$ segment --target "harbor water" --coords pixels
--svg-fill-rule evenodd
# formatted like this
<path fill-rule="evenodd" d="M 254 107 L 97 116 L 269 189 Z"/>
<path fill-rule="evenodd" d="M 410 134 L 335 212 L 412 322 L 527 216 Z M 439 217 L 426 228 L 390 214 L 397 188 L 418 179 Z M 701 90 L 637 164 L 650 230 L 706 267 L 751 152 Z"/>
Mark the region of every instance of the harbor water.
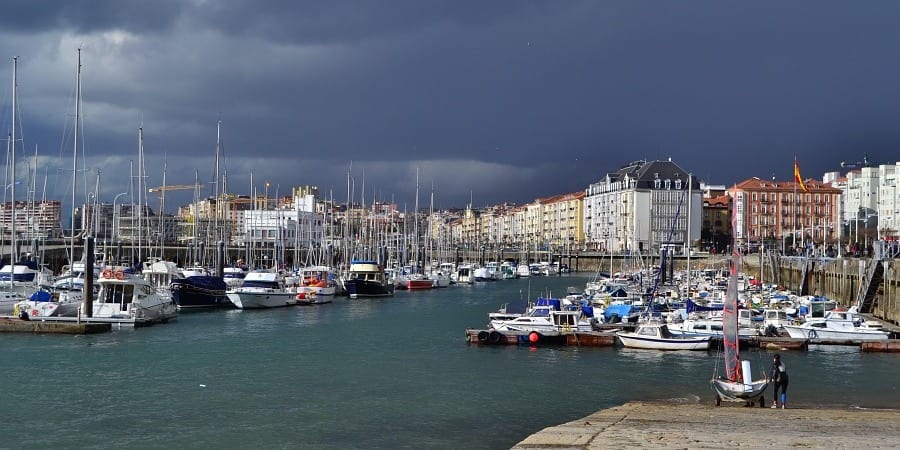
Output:
<path fill-rule="evenodd" d="M 583 287 L 589 277 L 576 275 L 513 280 L 416 292 L 398 291 L 394 298 L 354 300 L 339 297 L 331 304 L 260 310 L 222 310 L 181 314 L 175 323 L 87 336 L 9 334 L 0 337 L 3 388 L 0 421 L 5 426 L 0 448 L 278 448 L 349 449 L 450 448 L 506 449 L 542 428 L 577 419 L 598 410 L 635 399 L 679 403 L 713 403 L 714 394 L 709 385 L 719 357 L 717 352 L 664 352 L 601 348 L 466 345 L 464 338 L 465 327 L 484 328 L 488 313 L 506 302 L 543 295 L 563 296 L 567 286 Z M 896 377 L 900 354 L 866 354 L 853 347 L 812 347 L 808 352 L 781 352 L 790 374 L 789 407 L 900 408 Z M 771 352 L 742 352 L 759 372 L 771 362 Z M 758 414 L 777 414 L 767 408 Z"/>

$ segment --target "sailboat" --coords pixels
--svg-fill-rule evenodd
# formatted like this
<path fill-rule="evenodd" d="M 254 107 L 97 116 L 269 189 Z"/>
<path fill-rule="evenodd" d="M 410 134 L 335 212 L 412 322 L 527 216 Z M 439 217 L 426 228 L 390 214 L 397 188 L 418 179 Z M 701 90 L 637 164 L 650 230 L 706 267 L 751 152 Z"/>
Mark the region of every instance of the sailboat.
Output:
<path fill-rule="evenodd" d="M 765 405 L 763 394 L 770 382 L 764 377 L 753 381 L 749 360 L 740 360 L 739 347 L 738 318 L 738 276 L 741 265 L 741 257 L 738 245 L 732 242 L 733 251 L 730 263 L 730 275 L 723 310 L 723 336 L 724 374 L 719 374 L 719 366 L 717 361 L 715 373 L 711 383 L 716 393 L 716 406 L 720 405 L 722 401 L 743 401 L 751 405 L 757 398 L 761 408 Z"/>

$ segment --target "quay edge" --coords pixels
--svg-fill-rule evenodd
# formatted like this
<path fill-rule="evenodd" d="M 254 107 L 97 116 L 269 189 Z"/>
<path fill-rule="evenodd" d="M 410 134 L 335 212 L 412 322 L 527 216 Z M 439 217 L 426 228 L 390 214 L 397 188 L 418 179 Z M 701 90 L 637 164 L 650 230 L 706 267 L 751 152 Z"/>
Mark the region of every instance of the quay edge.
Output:
<path fill-rule="evenodd" d="M 0 332 L 13 332 L 43 334 L 91 334 L 102 333 L 111 331 L 112 327 L 110 323 L 64 322 L 32 320 L 23 320 L 18 318 L 8 317 L 0 318 Z"/>
<path fill-rule="evenodd" d="M 790 408 L 786 409 L 748 408 L 737 404 L 718 407 L 708 404 L 672 404 L 645 402 L 629 402 L 622 405 L 602 410 L 573 421 L 541 430 L 529 436 L 514 446 L 512 450 L 543 449 L 575 449 L 588 450 L 614 448 L 731 448 L 735 447 L 768 448 L 895 448 L 900 439 L 900 410 L 826 409 Z"/>

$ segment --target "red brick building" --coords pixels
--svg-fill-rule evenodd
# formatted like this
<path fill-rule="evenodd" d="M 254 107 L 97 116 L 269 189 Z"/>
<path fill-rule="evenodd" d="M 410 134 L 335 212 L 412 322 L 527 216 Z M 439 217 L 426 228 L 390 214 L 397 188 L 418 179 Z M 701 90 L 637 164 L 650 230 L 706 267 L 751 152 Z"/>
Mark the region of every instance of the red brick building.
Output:
<path fill-rule="evenodd" d="M 841 190 L 824 184 L 815 180 L 805 180 L 806 193 L 793 181 L 767 181 L 756 178 L 751 178 L 735 185 L 728 191 L 734 202 L 733 213 L 735 217 L 734 232 L 736 240 L 740 245 L 752 244 L 770 240 L 779 242 L 795 234 L 798 242 L 811 242 L 815 244 L 832 244 L 838 241 L 840 226 L 839 210 Z"/>

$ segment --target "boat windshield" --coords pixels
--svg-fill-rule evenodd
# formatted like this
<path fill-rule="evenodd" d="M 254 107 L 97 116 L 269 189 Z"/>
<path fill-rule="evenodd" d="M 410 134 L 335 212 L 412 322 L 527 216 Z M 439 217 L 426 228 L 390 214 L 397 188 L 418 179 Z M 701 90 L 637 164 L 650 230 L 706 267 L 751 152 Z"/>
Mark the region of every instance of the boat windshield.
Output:
<path fill-rule="evenodd" d="M 127 304 L 132 302 L 134 285 L 128 284 L 113 284 L 105 286 L 100 293 L 99 300 L 102 303 Z"/>

